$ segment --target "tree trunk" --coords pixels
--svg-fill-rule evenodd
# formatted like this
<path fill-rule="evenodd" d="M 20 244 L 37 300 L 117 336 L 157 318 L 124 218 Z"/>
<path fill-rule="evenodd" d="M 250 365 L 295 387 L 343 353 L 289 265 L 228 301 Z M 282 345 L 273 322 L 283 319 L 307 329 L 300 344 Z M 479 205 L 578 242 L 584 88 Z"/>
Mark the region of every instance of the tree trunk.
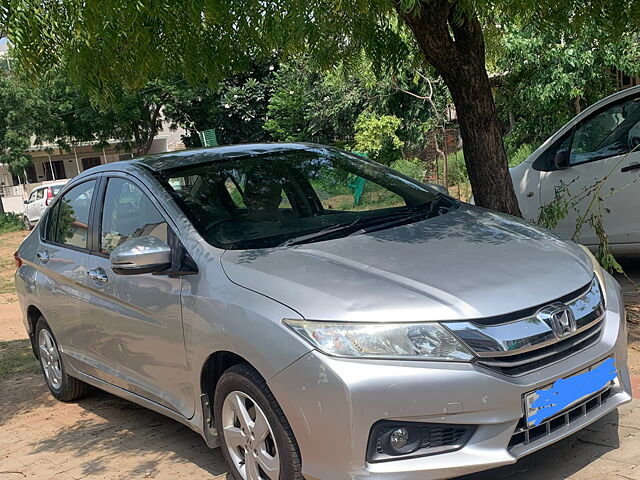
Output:
<path fill-rule="evenodd" d="M 396 9 L 413 33 L 418 45 L 425 57 L 447 84 L 456 108 L 463 145 L 465 160 L 475 201 L 478 205 L 514 215 L 521 216 L 508 168 L 508 162 L 502 138 L 502 126 L 498 118 L 485 64 L 485 50 L 483 33 L 476 15 L 457 9 L 457 3 L 446 0 L 423 0 L 410 11 L 404 10 L 396 0 Z"/>

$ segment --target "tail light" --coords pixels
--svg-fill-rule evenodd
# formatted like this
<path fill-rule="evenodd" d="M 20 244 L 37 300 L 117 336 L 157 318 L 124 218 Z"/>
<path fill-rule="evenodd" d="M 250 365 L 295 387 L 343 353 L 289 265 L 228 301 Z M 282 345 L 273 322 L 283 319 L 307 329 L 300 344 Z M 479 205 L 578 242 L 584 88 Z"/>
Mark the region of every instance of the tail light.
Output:
<path fill-rule="evenodd" d="M 16 268 L 20 268 L 22 265 L 22 260 L 20 256 L 18 251 L 17 250 L 14 254 L 14 260 Z"/>
<path fill-rule="evenodd" d="M 53 194 L 53 190 L 50 186 L 46 189 L 47 195 L 45 202 L 45 206 L 49 206 L 50 203 L 54 195 Z"/>

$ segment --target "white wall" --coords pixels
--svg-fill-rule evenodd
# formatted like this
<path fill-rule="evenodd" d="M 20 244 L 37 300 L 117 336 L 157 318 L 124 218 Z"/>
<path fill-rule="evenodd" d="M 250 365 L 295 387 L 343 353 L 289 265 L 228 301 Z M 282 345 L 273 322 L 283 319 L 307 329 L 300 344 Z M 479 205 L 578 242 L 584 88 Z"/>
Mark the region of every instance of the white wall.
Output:
<path fill-rule="evenodd" d="M 11 212 L 21 214 L 24 212 L 24 201 L 22 195 L 17 196 L 8 196 L 2 197 L 2 201 L 5 212 Z"/>

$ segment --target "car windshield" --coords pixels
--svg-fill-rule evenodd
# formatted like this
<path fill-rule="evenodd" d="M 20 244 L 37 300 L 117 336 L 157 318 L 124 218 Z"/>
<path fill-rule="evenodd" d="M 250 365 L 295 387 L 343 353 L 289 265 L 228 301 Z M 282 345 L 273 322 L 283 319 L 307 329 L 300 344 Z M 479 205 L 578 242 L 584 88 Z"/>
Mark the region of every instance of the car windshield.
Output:
<path fill-rule="evenodd" d="M 393 170 L 359 156 L 332 149 L 308 148 L 240 157 L 162 171 L 159 174 L 161 182 L 174 196 L 188 217 L 207 241 L 218 248 L 233 249 L 265 248 L 331 239 L 417 221 L 446 212 L 456 206 L 456 202 Z"/>

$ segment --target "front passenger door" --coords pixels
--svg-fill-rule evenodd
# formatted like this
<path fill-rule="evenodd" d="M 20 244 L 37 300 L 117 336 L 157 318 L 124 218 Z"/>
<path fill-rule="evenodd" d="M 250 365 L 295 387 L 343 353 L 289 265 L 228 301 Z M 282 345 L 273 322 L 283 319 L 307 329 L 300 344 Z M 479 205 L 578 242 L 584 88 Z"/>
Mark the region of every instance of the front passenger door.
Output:
<path fill-rule="evenodd" d="M 180 303 L 181 278 L 150 274 L 118 275 L 111 269 L 109 255 L 115 247 L 130 238 L 151 235 L 167 243 L 169 235 L 173 234 L 167 221 L 154 205 L 145 188 L 130 177 L 109 177 L 106 184 L 98 235 L 98 250 L 88 260 L 88 285 L 92 293 L 91 314 L 107 333 L 101 352 L 106 364 L 102 376 L 107 381 L 189 417 L 194 413 L 194 402 L 189 387 Z"/>
<path fill-rule="evenodd" d="M 602 219 L 611 246 L 640 243 L 640 180 L 640 94 L 604 106 L 578 123 L 564 138 L 559 140 L 548 156 L 552 158 L 561 150 L 570 158 L 568 168 L 558 169 L 553 165 L 542 175 L 541 192 L 541 204 L 547 204 L 554 200 L 555 189 L 561 184 L 567 184 L 573 198 L 582 198 L 575 211 L 571 210 L 554 231 L 564 238 L 571 238 L 575 230 L 578 217 L 586 215 L 594 193 L 582 194 L 593 188 L 599 180 L 606 179 L 600 191 L 602 202 Z M 578 242 L 587 245 L 599 245 L 599 238 L 593 227 L 586 221 L 577 238 Z M 598 209 L 594 203 L 592 209 Z"/>

